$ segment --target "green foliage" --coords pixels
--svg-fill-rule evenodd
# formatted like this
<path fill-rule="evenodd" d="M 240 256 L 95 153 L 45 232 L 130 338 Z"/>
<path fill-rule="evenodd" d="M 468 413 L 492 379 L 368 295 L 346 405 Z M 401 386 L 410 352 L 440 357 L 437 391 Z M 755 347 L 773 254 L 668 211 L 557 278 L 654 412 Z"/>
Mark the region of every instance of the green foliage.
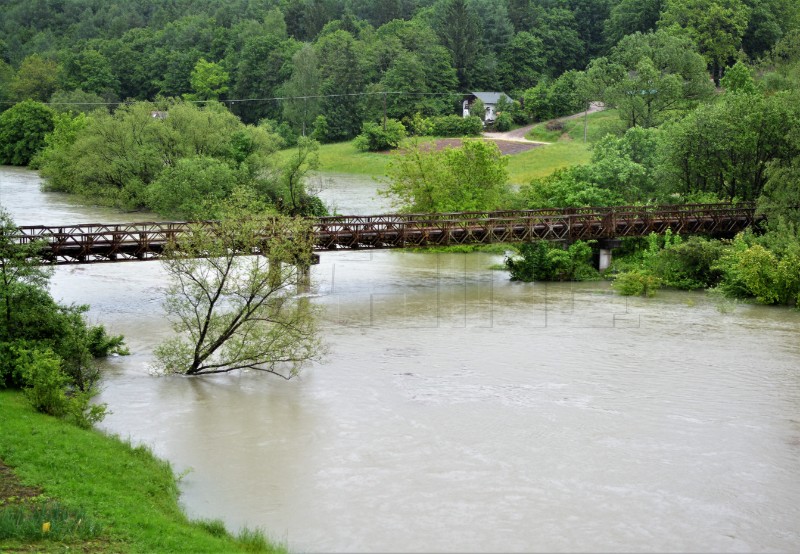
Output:
<path fill-rule="evenodd" d="M 303 220 L 249 213 L 234 205 L 214 226 L 198 225 L 168 248 L 163 264 L 170 277 L 165 308 L 177 335 L 156 347 L 157 367 L 164 372 L 192 375 L 226 372 L 243 369 L 261 370 L 288 378 L 296 374 L 304 363 L 321 356 L 321 346 L 317 336 L 315 310 L 309 303 L 293 298 L 299 268 L 311 265 L 312 239 L 309 223 Z M 241 255 L 260 251 L 263 255 Z"/>
<path fill-rule="evenodd" d="M 22 61 L 9 87 L 10 96 L 17 101 L 34 100 L 32 101 L 46 102 L 58 88 L 57 82 L 60 71 L 57 63 L 38 54 L 32 54 Z"/>
<path fill-rule="evenodd" d="M 507 112 L 501 112 L 497 117 L 494 124 L 495 129 L 500 132 L 505 132 L 510 131 L 513 126 L 514 121 L 512 115 Z"/>
<path fill-rule="evenodd" d="M 184 95 L 187 100 L 218 100 L 226 94 L 229 89 L 228 84 L 230 77 L 228 73 L 220 64 L 208 61 L 201 57 L 196 63 L 190 75 L 190 81 L 193 93 Z"/>
<path fill-rule="evenodd" d="M 535 281 L 578 281 L 594 279 L 598 278 L 598 272 L 591 266 L 592 254 L 591 243 L 580 241 L 575 242 L 565 249 L 561 244 L 544 241 L 535 241 L 528 243 L 524 243 L 518 246 L 519 256 L 506 257 L 504 261 L 506 268 L 510 271 L 511 280 L 528 282 Z"/>
<path fill-rule="evenodd" d="M 195 156 L 178 160 L 174 166 L 165 168 L 145 191 L 145 201 L 150 208 L 167 217 L 175 219 L 192 220 L 213 219 L 218 204 L 230 195 L 241 179 L 239 172 L 223 161 L 205 156 Z"/>
<path fill-rule="evenodd" d="M 30 100 L 26 100 L 15 105 L 0 115 L 0 164 L 17 165 L 27 165 L 34 156 L 44 146 L 46 134 L 53 130 L 55 112 L 50 108 L 40 103 Z"/>
<path fill-rule="evenodd" d="M 666 3 L 658 25 L 672 34 L 688 37 L 698 45 L 700 53 L 705 56 L 717 84 L 730 59 L 734 58 L 741 46 L 742 39 L 747 28 L 751 8 L 742 0 L 671 0 Z"/>
<path fill-rule="evenodd" d="M 565 73 L 553 81 L 545 79 L 541 80 L 534 86 L 524 92 L 524 100 L 525 112 L 532 121 L 540 121 L 572 114 L 587 108 L 587 100 L 579 82 L 579 73 L 572 71 Z"/>
<path fill-rule="evenodd" d="M 547 177 L 535 179 L 521 187 L 516 200 L 520 209 L 558 208 L 619 205 L 624 203 L 623 197 L 615 192 L 598 186 L 589 181 L 587 166 L 575 166 L 570 168 L 557 170 Z"/>
<path fill-rule="evenodd" d="M 17 245 L 12 237 L 16 227 L 3 211 L 0 215 L 0 386 L 22 388 L 36 409 L 71 421 L 80 426 L 89 426 L 103 418 L 105 407 L 91 404 L 91 399 L 96 395 L 99 372 L 93 362 L 94 358 L 106 356 L 112 353 L 126 354 L 122 337 L 108 335 L 102 326 L 88 326 L 82 316 L 87 306 L 62 306 L 56 303 L 46 290 L 51 271 L 38 265 L 38 244 Z"/>
<path fill-rule="evenodd" d="M 791 95 L 781 93 L 765 97 L 759 94 L 726 93 L 717 103 L 701 106 L 686 117 L 668 128 L 664 136 L 664 178 L 666 183 L 682 194 L 688 194 L 699 191 L 715 193 L 719 198 L 753 200 L 758 198 L 767 180 L 767 169 L 770 164 L 789 163 L 797 154 L 799 144 L 789 139 L 789 134 L 800 120 L 800 112 Z"/>
<path fill-rule="evenodd" d="M 672 114 L 693 108 L 698 102 L 710 97 L 714 90 L 709 82 L 705 62 L 689 39 L 671 35 L 663 31 L 645 34 L 637 33 L 624 37 L 612 50 L 609 56 L 593 60 L 586 72 L 587 94 L 594 99 L 600 99 L 608 105 L 617 107 L 621 117 L 629 127 L 636 126 L 653 127 L 661 124 Z"/>
<path fill-rule="evenodd" d="M 406 136 L 406 130 L 402 123 L 393 119 L 386 119 L 386 127 L 379 123 L 365 122 L 362 128 L 362 132 L 355 140 L 354 144 L 359 150 L 376 152 L 397 148 Z"/>
<path fill-rule="evenodd" d="M 792 233 L 792 230 L 800 230 L 800 131 L 796 124 L 787 136 L 791 150 L 795 155 L 772 160 L 769 164 L 766 171 L 767 179 L 761 195 L 758 200 L 758 211 L 767 217 L 768 226 L 772 229 L 788 228 Z"/>
<path fill-rule="evenodd" d="M 656 276 L 645 270 L 632 270 L 618 275 L 613 282 L 613 286 L 622 296 L 641 296 L 650 297 L 654 296 L 661 284 L 660 280 Z"/>
<path fill-rule="evenodd" d="M 145 207 L 158 210 L 170 215 L 203 215 L 208 210 L 200 205 L 227 196 L 235 183 L 251 190 L 259 189 L 262 180 L 270 178 L 273 155 L 281 141 L 267 126 L 245 126 L 220 104 L 211 104 L 201 107 L 182 102 L 163 104 L 135 103 L 121 107 L 112 114 L 92 113 L 83 125 L 69 126 L 64 122 L 65 129 L 59 129 L 60 138 L 51 142 L 41 156 L 41 170 L 50 189 L 82 194 L 96 202 L 101 201 L 129 208 Z M 193 179 L 199 183 L 194 189 Z"/>
<path fill-rule="evenodd" d="M 506 169 L 507 157 L 503 156 L 495 144 L 478 140 L 466 140 L 460 148 L 450 148 L 440 151 L 413 147 L 404 155 L 392 161 L 389 170 L 390 185 L 384 194 L 392 196 L 403 211 L 424 212 L 486 211 L 500 208 L 509 193 L 508 176 Z"/>
<path fill-rule="evenodd" d="M 719 286 L 720 290 L 728 296 L 740 298 L 754 297 L 758 302 L 766 304 L 800 305 L 800 243 L 795 242 L 791 251 L 779 255 L 759 244 L 752 244 L 746 236 L 739 235 L 715 267 L 723 272 L 723 278 Z"/>
<path fill-rule="evenodd" d="M 428 134 L 432 136 L 443 137 L 465 137 L 480 136 L 483 131 L 483 126 L 482 119 L 477 116 L 462 117 L 457 115 L 443 116 L 433 117 L 429 119 L 430 124 Z"/>

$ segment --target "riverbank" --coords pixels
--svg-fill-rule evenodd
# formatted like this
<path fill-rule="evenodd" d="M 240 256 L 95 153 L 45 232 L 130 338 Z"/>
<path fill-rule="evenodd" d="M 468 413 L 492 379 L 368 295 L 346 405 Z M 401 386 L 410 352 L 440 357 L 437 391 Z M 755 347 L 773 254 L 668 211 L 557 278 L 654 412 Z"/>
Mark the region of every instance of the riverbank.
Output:
<path fill-rule="evenodd" d="M 0 459 L 6 467 L 0 473 L 0 549 L 4 552 L 61 552 L 67 550 L 82 552 L 286 552 L 286 548 L 268 543 L 260 533 L 245 530 L 237 538 L 228 533 L 220 521 L 190 521 L 179 507 L 177 481 L 168 463 L 158 459 L 145 447 L 134 447 L 123 441 L 94 430 L 83 430 L 59 420 L 35 412 L 21 393 L 0 390 Z M 25 537 L 8 538 L 25 526 L 18 519 L 11 520 L 11 513 L 26 513 L 31 531 Z M 50 523 L 48 533 L 40 531 L 45 523 Z"/>

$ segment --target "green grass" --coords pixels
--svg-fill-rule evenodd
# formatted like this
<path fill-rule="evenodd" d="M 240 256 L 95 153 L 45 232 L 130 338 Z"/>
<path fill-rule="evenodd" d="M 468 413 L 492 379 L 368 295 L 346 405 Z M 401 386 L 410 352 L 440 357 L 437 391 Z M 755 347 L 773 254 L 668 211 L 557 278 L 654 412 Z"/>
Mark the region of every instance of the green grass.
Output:
<path fill-rule="evenodd" d="M 534 126 L 525 136 L 530 140 L 548 142 L 583 142 L 584 134 L 584 117 L 579 117 L 574 119 L 563 122 L 564 129 L 555 131 L 548 131 L 546 127 L 547 122 L 542 122 Z M 594 142 L 608 133 L 619 133 L 624 131 L 624 124 L 619 118 L 618 110 L 605 110 L 589 114 L 587 128 L 587 138 L 589 143 Z"/>
<path fill-rule="evenodd" d="M 590 160 L 590 151 L 588 146 L 582 142 L 558 142 L 536 148 L 532 150 L 511 156 L 508 163 L 509 181 L 513 184 L 524 184 L 529 182 L 534 178 L 538 178 L 546 176 L 561 168 L 586 163 Z"/>
<path fill-rule="evenodd" d="M 583 129 L 584 121 L 582 117 L 565 122 L 563 131 L 547 131 L 543 122 L 537 125 L 527 134 L 527 139 L 553 143 L 526 152 L 510 156 L 508 167 L 510 182 L 514 184 L 528 183 L 532 179 L 546 176 L 558 169 L 588 162 L 591 158 L 588 144 L 583 141 Z M 320 172 L 368 175 L 375 178 L 385 177 L 391 159 L 398 153 L 376 153 L 362 152 L 355 148 L 352 141 L 321 145 L 319 150 Z M 589 145 L 608 133 L 619 133 L 623 126 L 615 109 L 590 114 L 588 118 L 587 136 Z M 278 152 L 278 163 L 282 162 L 292 153 L 291 149 Z M 429 142 L 436 139 L 427 137 L 420 142 Z"/>
<path fill-rule="evenodd" d="M 67 548 L 96 552 L 265 552 L 286 552 L 284 547 L 269 544 L 261 532 L 245 530 L 237 537 L 230 536 L 219 521 L 191 522 L 179 508 L 176 481 L 169 464 L 154 457 L 146 447 L 136 447 L 93 430 L 82 430 L 57 419 L 34 412 L 20 392 L 0 391 L 0 457 L 24 484 L 40 488 L 44 495 L 35 499 L 0 506 L 0 533 L 4 528 L 1 520 L 22 517 L 31 531 L 19 536 L 9 533 L 0 536 L 0 550 L 62 551 Z M 51 532 L 41 533 L 42 518 L 51 518 Z M 65 529 L 56 533 L 59 522 L 65 522 Z M 84 536 L 82 526 L 91 526 L 90 533 Z"/>

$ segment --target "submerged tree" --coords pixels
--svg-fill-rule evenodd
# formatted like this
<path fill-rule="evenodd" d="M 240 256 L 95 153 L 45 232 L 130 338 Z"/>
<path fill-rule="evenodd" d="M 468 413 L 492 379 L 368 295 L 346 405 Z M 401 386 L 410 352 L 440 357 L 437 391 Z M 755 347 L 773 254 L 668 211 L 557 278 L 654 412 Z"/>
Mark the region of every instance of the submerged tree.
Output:
<path fill-rule="evenodd" d="M 296 374 L 303 363 L 318 358 L 322 352 L 317 333 L 317 320 L 314 308 L 294 294 L 299 271 L 307 270 L 311 262 L 312 238 L 309 225 L 303 220 L 270 215 L 257 215 L 232 212 L 215 225 L 197 225 L 170 246 L 163 263 L 171 279 L 165 306 L 177 335 L 156 348 L 157 365 L 165 372 L 192 375 L 222 373 L 240 369 L 261 370 L 279 375 L 287 379 Z"/>

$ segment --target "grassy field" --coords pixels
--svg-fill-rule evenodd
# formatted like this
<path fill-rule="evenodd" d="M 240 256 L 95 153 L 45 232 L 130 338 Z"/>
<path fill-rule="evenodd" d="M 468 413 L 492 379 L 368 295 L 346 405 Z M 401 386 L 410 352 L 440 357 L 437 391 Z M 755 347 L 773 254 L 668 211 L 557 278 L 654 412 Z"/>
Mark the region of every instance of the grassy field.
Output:
<path fill-rule="evenodd" d="M 582 117 L 564 122 L 564 129 L 559 131 L 547 131 L 544 122 L 536 126 L 525 137 L 531 140 L 553 143 L 533 150 L 510 156 L 508 167 L 510 182 L 514 184 L 524 184 L 532 179 L 548 175 L 557 169 L 589 162 L 590 152 L 588 145 L 583 140 L 583 129 L 584 121 Z M 384 177 L 391 159 L 398 153 L 370 153 L 358 151 L 351 141 L 321 145 L 319 153 L 320 165 L 319 170 L 324 173 L 338 173 L 366 175 L 376 178 Z M 621 123 L 615 110 L 609 110 L 588 115 L 588 143 L 593 142 L 609 132 L 618 132 Z M 291 150 L 285 150 L 279 153 L 279 163 L 290 155 Z M 428 138 L 422 142 L 428 142 L 436 139 Z"/>
<path fill-rule="evenodd" d="M 156 458 L 145 447 L 135 447 L 96 431 L 80 429 L 57 419 L 36 413 L 19 392 L 0 391 L 0 460 L 13 469 L 13 473 L 0 466 L 0 552 L 141 552 L 145 553 L 250 552 L 286 552 L 285 548 L 269 544 L 261 533 L 245 530 L 236 537 L 229 535 L 221 521 L 190 522 L 179 507 L 176 481 L 168 464 Z"/>

